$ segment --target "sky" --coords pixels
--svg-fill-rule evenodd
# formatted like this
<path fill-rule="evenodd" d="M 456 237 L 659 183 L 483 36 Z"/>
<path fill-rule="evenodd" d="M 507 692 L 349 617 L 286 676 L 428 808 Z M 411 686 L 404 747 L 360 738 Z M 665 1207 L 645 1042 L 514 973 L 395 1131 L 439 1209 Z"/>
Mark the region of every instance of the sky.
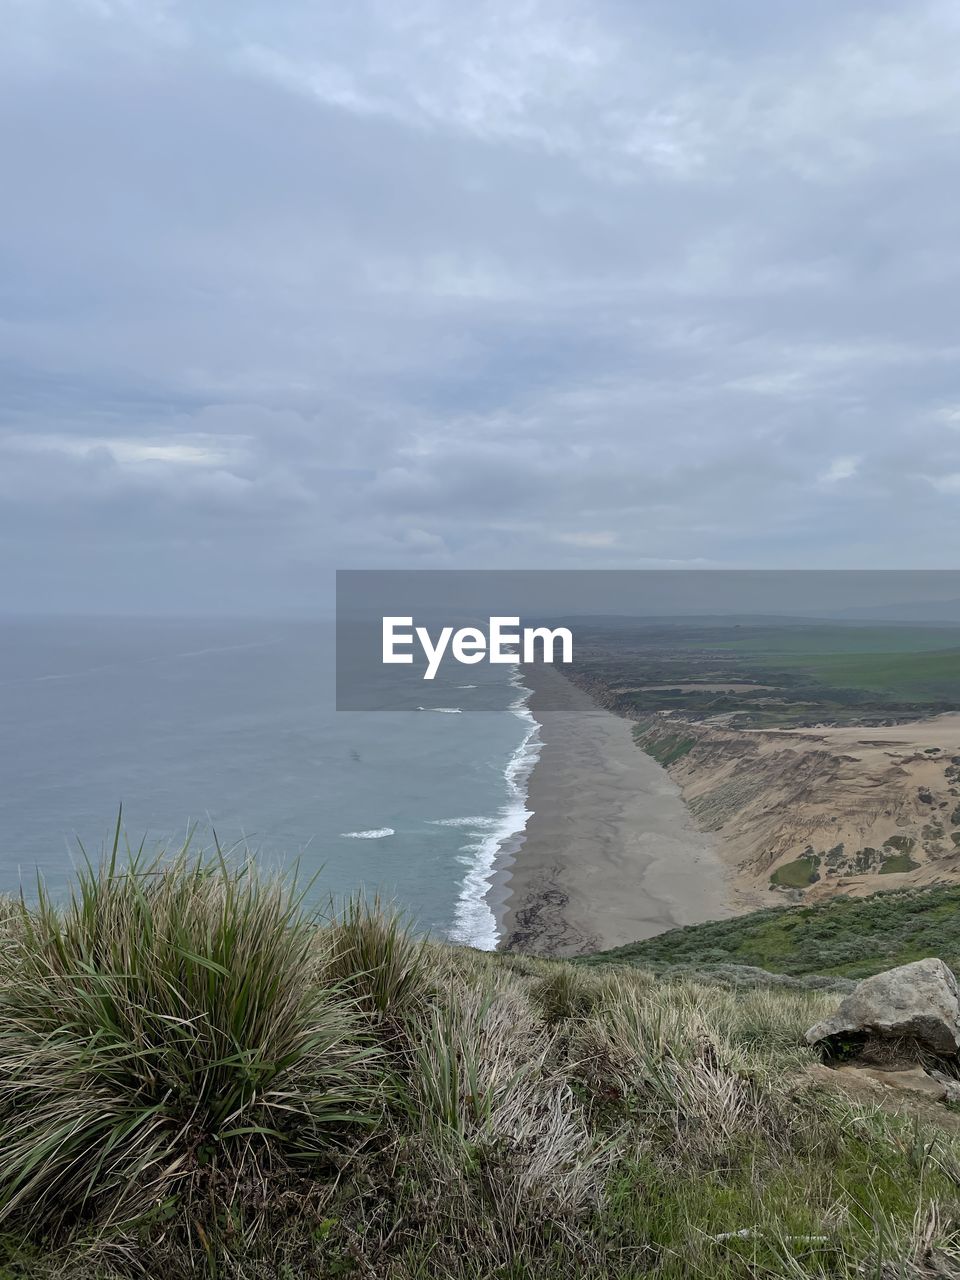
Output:
<path fill-rule="evenodd" d="M 259 0 L 0 0 L 0 612 L 306 612 L 329 595 L 334 568 L 954 568 L 960 501 L 960 169 L 960 9 L 955 0 L 804 0 L 473 0 Z"/>

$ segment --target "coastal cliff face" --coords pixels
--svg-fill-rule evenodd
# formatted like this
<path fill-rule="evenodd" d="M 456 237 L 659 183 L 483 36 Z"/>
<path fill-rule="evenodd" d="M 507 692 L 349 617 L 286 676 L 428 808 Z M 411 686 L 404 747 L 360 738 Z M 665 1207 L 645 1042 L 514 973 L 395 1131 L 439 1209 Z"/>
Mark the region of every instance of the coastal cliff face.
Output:
<path fill-rule="evenodd" d="M 604 707 L 633 723 L 636 743 L 670 772 L 699 827 L 715 835 L 730 876 L 735 909 L 822 900 L 837 894 L 858 897 L 884 889 L 960 883 L 960 631 L 929 626 L 846 626 L 823 621 L 805 624 L 758 620 L 701 619 L 623 623 L 601 620 L 582 636 L 577 661 L 567 677 Z"/>
<path fill-rule="evenodd" d="M 850 726 L 801 729 L 732 729 L 716 723 L 693 723 L 665 713 L 635 725 L 637 745 L 659 760 L 674 778 L 700 827 L 719 834 L 722 854 L 733 872 L 739 905 L 749 907 L 787 901 L 815 901 L 839 892 L 857 896 L 896 886 L 960 882 L 960 714 L 882 728 Z"/>

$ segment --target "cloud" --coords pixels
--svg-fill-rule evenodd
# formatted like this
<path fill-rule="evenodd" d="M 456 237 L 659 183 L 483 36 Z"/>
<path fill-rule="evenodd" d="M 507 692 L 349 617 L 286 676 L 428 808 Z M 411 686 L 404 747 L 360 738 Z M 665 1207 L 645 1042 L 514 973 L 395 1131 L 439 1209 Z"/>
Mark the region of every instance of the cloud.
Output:
<path fill-rule="evenodd" d="M 8 608 L 304 609 L 321 596 L 335 566 L 638 564 L 930 566 L 948 562 L 955 543 L 960 261 L 954 225 L 960 23 L 949 0 L 813 0 L 797 10 L 753 0 L 629 3 L 624 0 L 486 0 L 458 8 L 440 0 L 186 5 L 182 0 L 0 0 L 7 36 L 0 54 L 0 138 L 6 190 L 0 209 L 0 386 L 0 536 Z"/>
<path fill-rule="evenodd" d="M 242 452 L 215 437 L 199 437 L 172 439 L 155 438 L 88 436 L 38 432 L 31 435 L 12 434 L 0 440 L 0 448 L 28 454 L 58 453 L 80 459 L 102 454 L 120 465 L 135 465 L 149 463 L 162 463 L 183 467 L 220 467 L 242 456 Z"/>
<path fill-rule="evenodd" d="M 825 485 L 832 485 L 856 476 L 860 467 L 861 458 L 853 456 L 842 456 L 834 459 L 827 468 L 819 477 L 819 483 Z"/>
<path fill-rule="evenodd" d="M 560 532 L 555 535 L 557 541 L 562 544 L 591 550 L 596 549 L 605 549 L 615 546 L 618 540 L 617 535 L 610 531 L 583 531 L 579 532 Z"/>

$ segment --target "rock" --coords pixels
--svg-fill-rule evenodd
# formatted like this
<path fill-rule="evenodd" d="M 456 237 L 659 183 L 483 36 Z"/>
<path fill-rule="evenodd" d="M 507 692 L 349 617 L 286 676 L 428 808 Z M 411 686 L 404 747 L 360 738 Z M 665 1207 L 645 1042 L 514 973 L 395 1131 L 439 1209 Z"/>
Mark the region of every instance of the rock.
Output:
<path fill-rule="evenodd" d="M 960 1115 L 945 1104 L 951 1102 L 950 1091 L 940 1082 L 927 1079 L 927 1083 L 920 1079 L 922 1071 L 894 1072 L 848 1065 L 833 1067 L 817 1062 L 809 1066 L 802 1077 L 816 1089 L 837 1093 L 859 1106 L 878 1107 L 890 1114 L 904 1116 L 937 1126 L 951 1133 L 960 1133 Z"/>
<path fill-rule="evenodd" d="M 931 1077 L 942 1085 L 944 1089 L 945 1100 L 952 1104 L 956 1104 L 960 1103 L 960 1082 L 955 1078 L 948 1076 L 936 1069 L 931 1069 L 929 1073 Z"/>
<path fill-rule="evenodd" d="M 936 1101 L 945 1101 L 948 1095 L 947 1086 L 941 1081 L 934 1078 L 918 1066 L 907 1070 L 896 1070 L 882 1071 L 874 1068 L 870 1073 L 878 1083 L 888 1088 L 897 1089 L 904 1092 L 920 1094 Z"/>
<path fill-rule="evenodd" d="M 925 959 L 878 974 L 864 980 L 844 999 L 836 1013 L 808 1030 L 805 1037 L 808 1044 L 848 1037 L 902 1038 L 911 1040 L 936 1055 L 953 1056 L 960 1050 L 960 997 L 956 979 L 948 967 L 939 959 Z"/>

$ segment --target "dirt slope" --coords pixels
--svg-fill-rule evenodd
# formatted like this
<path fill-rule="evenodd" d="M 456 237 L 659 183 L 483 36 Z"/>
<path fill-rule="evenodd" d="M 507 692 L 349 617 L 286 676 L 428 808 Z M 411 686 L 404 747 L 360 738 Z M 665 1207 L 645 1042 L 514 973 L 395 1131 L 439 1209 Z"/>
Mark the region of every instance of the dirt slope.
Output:
<path fill-rule="evenodd" d="M 960 881 L 960 715 L 949 714 L 922 721 L 883 727 L 828 727 L 776 730 L 730 729 L 721 724 L 691 724 L 663 714 L 637 730 L 639 744 L 663 758 L 700 826 L 721 835 L 723 854 L 732 870 L 740 906 L 770 905 L 779 900 L 814 900 L 839 892 L 860 895 L 898 886 Z"/>

